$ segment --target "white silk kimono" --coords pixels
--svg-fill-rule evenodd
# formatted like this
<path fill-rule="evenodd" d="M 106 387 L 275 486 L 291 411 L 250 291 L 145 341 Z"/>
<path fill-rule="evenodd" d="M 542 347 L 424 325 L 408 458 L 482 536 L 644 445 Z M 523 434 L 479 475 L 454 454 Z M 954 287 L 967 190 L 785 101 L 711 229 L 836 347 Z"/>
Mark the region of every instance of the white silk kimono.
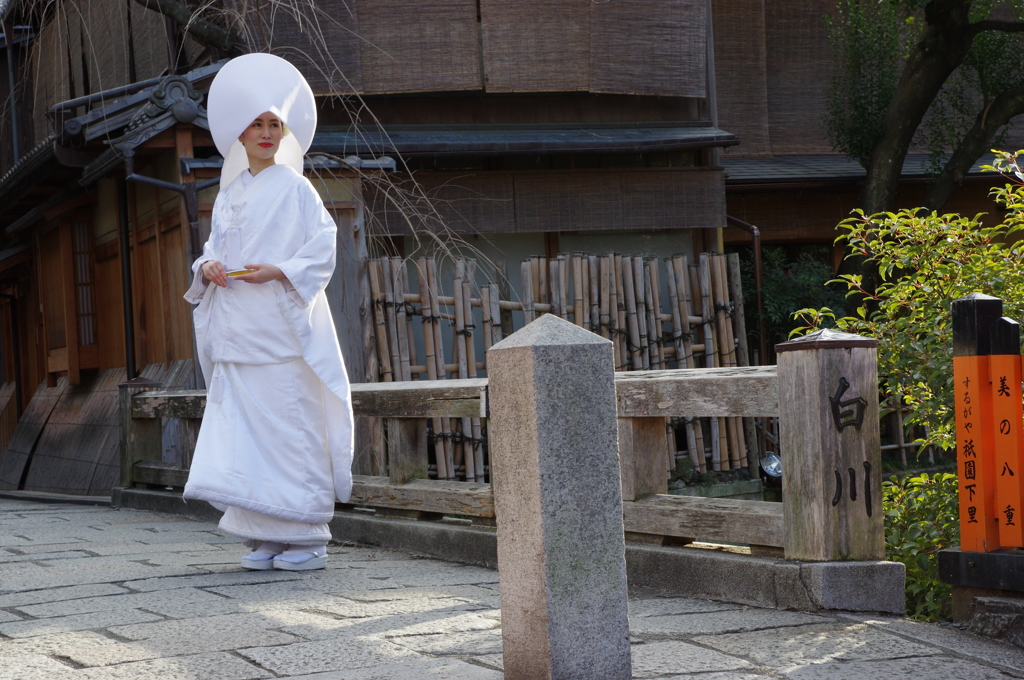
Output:
<path fill-rule="evenodd" d="M 184 496 L 204 500 L 225 511 L 220 528 L 251 541 L 322 544 L 331 537 L 326 523 L 332 518 L 335 500 L 348 501 L 352 484 L 353 420 L 348 380 L 324 290 L 335 268 L 336 226 L 311 184 L 293 169 L 279 163 L 252 176 L 246 171 L 218 194 L 213 210 L 211 235 L 193 269 L 196 278 L 184 299 L 199 305 L 193 312 L 199 358 L 208 389 L 206 407 Z M 276 264 L 286 279 L 256 285 L 231 279 L 225 289 L 205 280 L 199 267 L 208 260 L 220 260 L 229 271 L 254 263 Z"/>

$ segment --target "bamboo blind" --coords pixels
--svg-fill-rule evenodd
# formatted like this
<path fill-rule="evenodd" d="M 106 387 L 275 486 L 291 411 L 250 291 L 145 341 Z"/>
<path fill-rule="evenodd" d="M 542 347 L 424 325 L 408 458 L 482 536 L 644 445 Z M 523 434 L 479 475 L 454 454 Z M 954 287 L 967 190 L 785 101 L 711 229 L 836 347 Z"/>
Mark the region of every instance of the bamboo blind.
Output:
<path fill-rule="evenodd" d="M 552 313 L 613 341 L 616 371 L 748 365 L 745 349 L 746 328 L 742 312 L 738 257 L 702 253 L 693 264 L 684 255 L 663 259 L 615 254 L 595 255 L 574 252 L 553 258 L 533 257 L 521 262 L 521 287 L 516 300 L 502 300 L 497 283 L 479 283 L 474 260 L 456 260 L 453 278 L 444 281 L 434 257 L 407 262 L 394 256 L 369 261 L 368 273 L 373 305 L 374 343 L 381 382 L 478 377 L 486 368 L 486 350 L 514 328 L 513 310 L 522 312 L 521 323 L 528 323 L 543 313 Z M 680 458 L 688 458 L 700 472 L 747 468 L 751 432 L 739 418 L 672 419 L 666 433 L 666 476 Z M 432 477 L 487 482 L 486 423 L 474 418 L 435 418 L 426 423 Z M 685 442 L 679 451 L 675 442 Z"/>
<path fill-rule="evenodd" d="M 824 15 L 835 12 L 835 0 L 765 0 L 765 35 L 767 54 L 768 119 L 772 154 L 824 154 L 833 153 L 822 128 L 821 122 L 826 111 L 825 91 L 832 69 L 832 57 L 824 25 Z"/>
<path fill-rule="evenodd" d="M 490 92 L 560 91 L 586 91 L 588 87 L 590 36 L 590 0 L 551 0 L 541 3 L 524 0 L 480 0 L 480 6 L 485 89 Z"/>
<path fill-rule="evenodd" d="M 531 173 L 419 173 L 414 176 L 432 203 L 417 199 L 409 204 L 398 204 L 393 187 L 365 185 L 364 201 L 379 233 L 394 235 L 411 234 L 409 219 L 416 230 L 437 231 L 438 217 L 455 233 L 496 233 L 640 229 L 644 230 L 723 227 L 725 210 L 724 175 L 717 167 L 615 171 L 550 171 Z M 413 183 L 406 180 L 399 184 L 408 196 Z"/>
<path fill-rule="evenodd" d="M 482 89 L 475 0 L 433 0 L 427 5 L 401 0 L 356 0 L 360 29 L 363 90 L 366 94 L 401 92 L 472 90 Z"/>
<path fill-rule="evenodd" d="M 589 90 L 595 92 L 632 93 L 638 94 L 699 97 L 706 97 L 706 0 L 617 0 L 613 2 L 590 3 L 590 60 Z"/>
<path fill-rule="evenodd" d="M 738 136 L 742 141 L 741 145 L 724 149 L 724 154 L 747 155 L 769 155 L 771 151 L 768 124 L 767 66 L 766 64 L 764 0 L 712 0 L 715 61 L 719 123 L 722 128 Z"/>

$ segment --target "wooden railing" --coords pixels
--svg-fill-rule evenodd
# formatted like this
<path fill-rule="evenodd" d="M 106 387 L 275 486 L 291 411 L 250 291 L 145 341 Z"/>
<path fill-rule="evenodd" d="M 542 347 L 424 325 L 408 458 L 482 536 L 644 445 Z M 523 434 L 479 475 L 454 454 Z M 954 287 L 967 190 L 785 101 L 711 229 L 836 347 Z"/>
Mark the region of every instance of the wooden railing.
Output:
<path fill-rule="evenodd" d="M 351 389 L 355 416 L 387 418 L 389 447 L 388 477 L 355 476 L 351 505 L 425 514 L 458 515 L 487 520 L 495 517 L 490 485 L 426 479 L 427 449 L 419 425 L 424 417 L 487 417 L 487 378 L 476 379 L 353 384 Z M 663 445 L 651 451 L 638 442 L 629 453 L 622 451 L 625 530 L 651 538 L 672 537 L 673 542 L 704 540 L 782 548 L 782 506 L 777 503 L 666 495 L 668 479 Z M 663 435 L 667 416 L 778 416 L 776 367 L 764 367 L 628 372 L 615 374 L 621 440 L 646 429 Z M 159 418 L 201 418 L 205 407 L 205 390 L 165 391 L 142 391 L 131 396 L 126 441 L 132 443 L 124 452 L 125 485 L 183 487 L 189 470 L 160 462 Z M 649 486 L 661 486 L 648 495 L 635 480 L 651 480 Z"/>
<path fill-rule="evenodd" d="M 830 488 L 833 479 L 860 473 L 861 463 L 829 449 L 837 446 L 870 451 L 872 446 L 850 446 L 839 441 L 852 435 L 837 420 L 838 438 L 832 429 L 830 398 L 841 376 L 818 375 L 821 382 L 788 392 L 780 409 L 780 380 L 777 366 L 628 372 L 615 374 L 624 524 L 629 539 L 652 543 L 685 544 L 696 540 L 750 545 L 753 553 L 777 554 L 806 559 L 882 559 L 873 531 L 870 550 L 849 552 L 849 528 L 857 501 L 857 491 L 841 505 L 845 487 Z M 473 518 L 476 523 L 493 524 L 495 512 L 490 484 L 427 479 L 428 453 L 421 419 L 440 417 L 487 417 L 487 378 L 355 384 L 351 387 L 355 416 L 385 418 L 388 425 L 388 477 L 355 476 L 350 506 L 370 507 L 384 514 L 408 514 L 427 519 L 450 515 Z M 783 485 L 783 503 L 668 495 L 664 431 L 668 417 L 761 417 L 778 416 L 783 440 L 806 442 L 784 451 L 784 472 L 792 481 Z M 183 487 L 189 471 L 160 462 L 160 418 L 201 418 L 205 405 L 204 391 L 158 391 L 145 385 L 122 385 L 122 485 Z M 864 478 L 860 503 L 880 498 L 879 482 Z M 808 343 L 797 363 L 818 362 L 821 344 Z M 847 374 L 856 390 L 842 393 L 836 398 L 866 397 L 863 379 Z M 785 385 L 799 385 L 807 370 L 801 363 L 786 380 Z M 871 521 L 881 527 L 880 505 Z M 876 453 L 878 436 L 876 416 L 873 434 Z M 824 528 L 820 531 L 812 529 L 819 520 Z M 825 349 L 840 354 L 848 349 Z"/>

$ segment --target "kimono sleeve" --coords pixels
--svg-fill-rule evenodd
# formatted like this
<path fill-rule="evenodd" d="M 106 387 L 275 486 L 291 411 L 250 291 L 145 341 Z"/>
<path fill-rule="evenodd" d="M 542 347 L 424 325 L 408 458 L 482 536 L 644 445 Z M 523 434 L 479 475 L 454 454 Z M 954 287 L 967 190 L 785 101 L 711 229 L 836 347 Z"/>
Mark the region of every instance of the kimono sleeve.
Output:
<path fill-rule="evenodd" d="M 192 304 L 198 304 L 204 296 L 209 284 L 202 272 L 201 267 L 208 261 L 217 259 L 213 243 L 214 239 L 212 232 L 210 237 L 207 241 L 204 246 L 202 255 L 193 263 L 192 268 L 194 275 L 192 285 L 183 297 L 188 302 Z"/>
<path fill-rule="evenodd" d="M 325 288 L 334 271 L 336 258 L 336 224 L 311 185 L 305 181 L 298 203 L 301 214 L 298 216 L 305 228 L 305 241 L 292 258 L 276 264 L 286 276 L 285 286 L 288 296 L 299 307 L 305 308 L 313 301 L 317 294 Z"/>

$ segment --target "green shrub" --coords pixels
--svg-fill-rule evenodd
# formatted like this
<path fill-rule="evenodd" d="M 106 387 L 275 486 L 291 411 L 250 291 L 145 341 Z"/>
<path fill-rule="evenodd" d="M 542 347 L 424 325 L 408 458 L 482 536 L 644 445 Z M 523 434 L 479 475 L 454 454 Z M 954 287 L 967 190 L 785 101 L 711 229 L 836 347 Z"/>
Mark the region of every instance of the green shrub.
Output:
<path fill-rule="evenodd" d="M 886 555 L 889 560 L 901 562 L 906 566 L 906 601 L 908 616 L 927 621 L 949 620 L 951 616 L 950 586 L 938 580 L 938 550 L 959 545 L 959 529 L 956 474 L 942 473 L 931 476 L 927 474 L 899 479 L 894 476 L 883 483 L 883 508 L 886 518 Z"/>

